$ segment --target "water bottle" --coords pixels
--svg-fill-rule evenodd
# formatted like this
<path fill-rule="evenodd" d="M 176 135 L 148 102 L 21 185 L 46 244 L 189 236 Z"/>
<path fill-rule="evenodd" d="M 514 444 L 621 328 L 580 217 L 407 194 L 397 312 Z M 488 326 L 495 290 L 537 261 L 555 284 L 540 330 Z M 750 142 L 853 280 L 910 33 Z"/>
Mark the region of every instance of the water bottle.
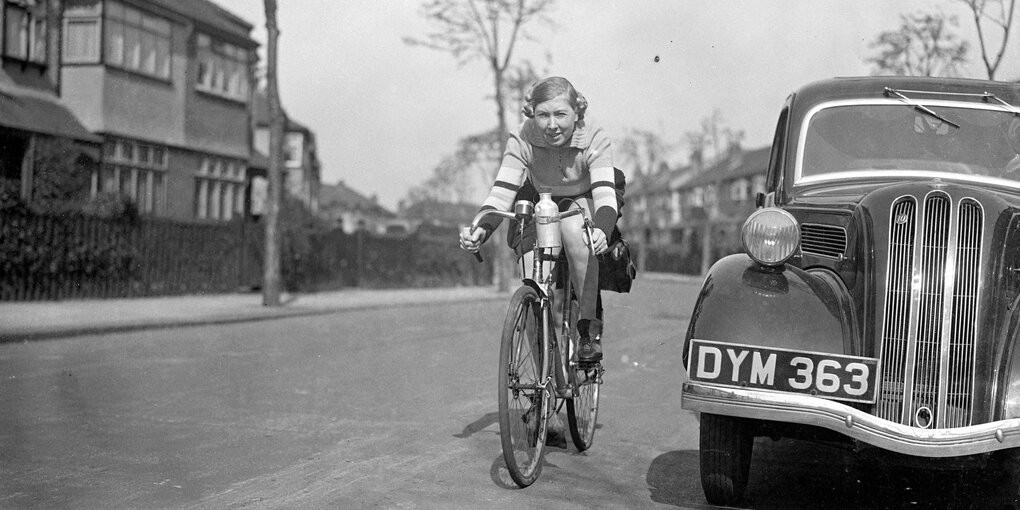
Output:
<path fill-rule="evenodd" d="M 535 207 L 535 217 L 537 236 L 536 247 L 541 249 L 550 248 L 557 248 L 561 246 L 560 225 L 560 221 L 559 208 L 552 199 L 551 193 L 539 193 L 539 200 Z"/>

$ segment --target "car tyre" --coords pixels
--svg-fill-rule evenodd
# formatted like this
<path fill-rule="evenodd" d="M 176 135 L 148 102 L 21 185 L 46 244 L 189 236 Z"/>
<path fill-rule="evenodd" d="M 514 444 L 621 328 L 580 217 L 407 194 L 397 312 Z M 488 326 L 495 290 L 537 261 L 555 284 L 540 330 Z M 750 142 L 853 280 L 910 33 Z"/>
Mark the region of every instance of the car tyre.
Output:
<path fill-rule="evenodd" d="M 754 438 L 749 420 L 741 418 L 702 413 L 700 427 L 700 468 L 702 485 L 707 501 L 714 505 L 730 505 L 742 500 L 747 485 Z"/>

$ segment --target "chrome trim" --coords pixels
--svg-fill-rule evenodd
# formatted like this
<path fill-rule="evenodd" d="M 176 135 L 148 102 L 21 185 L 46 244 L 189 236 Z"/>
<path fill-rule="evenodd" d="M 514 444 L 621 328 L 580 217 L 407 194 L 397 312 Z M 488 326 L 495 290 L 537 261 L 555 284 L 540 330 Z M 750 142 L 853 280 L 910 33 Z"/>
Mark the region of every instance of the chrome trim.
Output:
<path fill-rule="evenodd" d="M 916 333 L 916 322 L 909 320 L 917 314 L 911 313 L 914 290 L 913 266 L 917 223 L 917 203 L 915 197 L 903 196 L 894 200 L 890 209 L 889 242 L 889 251 L 887 267 L 885 307 L 882 320 L 881 346 L 882 374 L 879 399 L 875 409 L 879 417 L 892 420 L 902 421 L 907 376 L 904 369 L 907 365 L 908 341 Z"/>
<path fill-rule="evenodd" d="M 746 389 L 727 388 L 687 381 L 682 385 L 681 406 L 685 410 L 821 427 L 886 450 L 909 455 L 934 458 L 981 454 L 1020 446 L 1020 419 L 1010 419 L 970 426 L 939 429 L 923 429 L 897 423 L 877 417 L 845 404 L 812 396 Z"/>
<path fill-rule="evenodd" d="M 954 203 L 953 198 L 943 191 L 933 190 L 925 196 L 919 208 L 916 197 L 902 196 L 895 199 L 890 207 L 887 274 L 880 349 L 882 361 L 881 391 L 874 412 L 878 417 L 905 425 L 923 426 L 917 419 L 917 411 L 923 407 L 931 411 L 936 429 L 966 426 L 973 420 L 976 362 L 977 290 L 980 286 L 982 230 L 984 213 L 978 200 L 968 197 Z M 909 299 L 905 293 L 909 284 Z"/>
<path fill-rule="evenodd" d="M 814 223 L 802 223 L 801 228 L 801 252 L 822 257 L 834 258 L 838 260 L 844 258 L 847 247 L 847 233 L 844 227 L 837 225 Z"/>
<path fill-rule="evenodd" d="M 899 98 L 865 98 L 823 102 L 812 107 L 804 116 L 800 125 L 797 142 L 796 158 L 794 163 L 793 182 L 794 187 L 811 183 L 837 180 L 858 179 L 871 177 L 901 179 L 906 177 L 915 178 L 936 178 L 966 182 L 972 182 L 1016 188 L 1020 188 L 1020 182 L 1012 180 L 981 176 L 972 176 L 954 173 L 916 170 L 900 170 L 895 172 L 861 171 L 836 172 L 807 177 L 803 177 L 803 160 L 808 129 L 813 116 L 822 110 L 835 107 L 869 105 L 904 105 Z M 923 102 L 926 106 L 960 108 L 1010 113 L 1000 105 L 987 103 L 977 103 L 935 99 Z"/>

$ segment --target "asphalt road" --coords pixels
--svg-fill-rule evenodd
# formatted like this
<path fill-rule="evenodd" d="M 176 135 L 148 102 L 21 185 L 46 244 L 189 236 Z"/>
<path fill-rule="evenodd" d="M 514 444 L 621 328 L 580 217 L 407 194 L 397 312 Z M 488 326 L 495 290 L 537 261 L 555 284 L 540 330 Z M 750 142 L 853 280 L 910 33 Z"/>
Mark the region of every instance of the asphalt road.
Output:
<path fill-rule="evenodd" d="M 498 337 L 506 304 L 495 302 L 405 306 L 248 323 L 136 332 L 0 345 L 0 508 L 707 508 L 699 482 L 696 416 L 680 409 L 681 343 L 698 285 L 684 281 L 639 279 L 631 295 L 606 294 L 606 369 L 595 446 L 583 454 L 564 444 L 549 449 L 541 479 L 526 490 L 516 489 L 503 468 L 496 415 L 496 368 Z M 949 475 L 918 475 L 916 469 L 877 469 L 842 450 L 804 442 L 757 440 L 747 505 L 759 508 L 984 507 L 991 488 Z"/>

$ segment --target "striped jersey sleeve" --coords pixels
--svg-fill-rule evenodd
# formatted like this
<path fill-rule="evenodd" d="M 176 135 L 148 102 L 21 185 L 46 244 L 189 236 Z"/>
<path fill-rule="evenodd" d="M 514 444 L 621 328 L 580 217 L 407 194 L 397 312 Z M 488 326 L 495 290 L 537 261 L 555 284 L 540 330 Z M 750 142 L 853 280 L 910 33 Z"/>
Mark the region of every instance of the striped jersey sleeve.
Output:
<path fill-rule="evenodd" d="M 619 215 L 615 183 L 615 172 L 612 153 L 611 142 L 603 130 L 599 129 L 593 133 L 591 143 L 585 152 L 589 170 L 591 183 L 591 191 L 595 208 L 593 222 L 595 227 L 601 229 L 608 237 L 612 232 Z"/>
<path fill-rule="evenodd" d="M 493 210 L 509 211 L 517 194 L 524 182 L 526 175 L 526 169 L 530 161 L 531 147 L 516 134 L 512 132 L 506 145 L 502 162 L 494 183 L 482 205 L 479 211 Z M 488 216 L 479 224 L 491 233 L 498 227 L 503 219 L 497 216 Z"/>

